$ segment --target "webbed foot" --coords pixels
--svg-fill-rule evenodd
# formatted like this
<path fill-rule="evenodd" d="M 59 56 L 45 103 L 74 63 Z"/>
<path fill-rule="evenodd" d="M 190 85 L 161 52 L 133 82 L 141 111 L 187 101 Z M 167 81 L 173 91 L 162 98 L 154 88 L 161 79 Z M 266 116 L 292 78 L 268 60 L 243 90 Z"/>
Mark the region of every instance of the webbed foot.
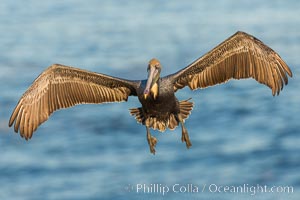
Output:
<path fill-rule="evenodd" d="M 149 145 L 150 151 L 151 153 L 155 155 L 155 147 L 157 143 L 158 139 L 151 135 L 148 127 L 146 127 L 147 131 L 147 140 Z"/>
<path fill-rule="evenodd" d="M 182 134 L 181 141 L 186 143 L 186 147 L 189 149 L 192 145 L 190 140 L 189 137 L 188 133 L 185 127 L 183 126 L 182 130 Z"/>
<path fill-rule="evenodd" d="M 186 143 L 186 147 L 189 149 L 192 145 L 191 141 L 190 141 L 188 132 L 184 125 L 184 123 L 181 115 L 179 113 L 178 118 L 182 128 L 182 134 L 181 141 Z"/>

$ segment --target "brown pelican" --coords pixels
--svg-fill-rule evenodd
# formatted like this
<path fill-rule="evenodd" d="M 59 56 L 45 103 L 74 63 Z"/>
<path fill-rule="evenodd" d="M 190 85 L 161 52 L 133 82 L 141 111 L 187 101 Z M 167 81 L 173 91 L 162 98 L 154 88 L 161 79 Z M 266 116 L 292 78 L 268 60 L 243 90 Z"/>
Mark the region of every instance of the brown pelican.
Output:
<path fill-rule="evenodd" d="M 287 65 L 278 54 L 255 37 L 243 32 L 237 32 L 209 52 L 178 72 L 172 74 L 164 77 L 159 77 L 162 67 L 160 63 L 157 59 L 150 60 L 147 70 L 148 74 L 148 80 L 128 80 L 58 64 L 54 64 L 41 73 L 20 99 L 9 120 L 9 126 L 14 125 L 15 132 L 20 131 L 20 135 L 26 139 L 30 139 L 39 125 L 47 120 L 50 115 L 56 110 L 73 106 L 77 104 L 93 103 L 116 102 L 127 101 L 129 96 L 137 96 L 143 107 L 130 109 L 131 115 L 135 116 L 136 120 L 146 126 L 147 138 L 151 153 L 155 154 L 155 147 L 158 140 L 150 134 L 149 128 L 165 131 L 166 128 L 173 129 L 180 124 L 182 129 L 182 135 L 181 140 L 186 143 L 187 149 L 192 145 L 186 128 L 184 122 L 189 115 L 194 104 L 188 100 L 179 101 L 175 96 L 176 91 L 187 86 L 193 90 L 224 83 L 230 79 L 234 79 L 253 78 L 260 83 L 264 84 L 272 89 L 273 96 L 279 93 L 288 82 L 287 74 L 292 78 L 292 73 Z"/>

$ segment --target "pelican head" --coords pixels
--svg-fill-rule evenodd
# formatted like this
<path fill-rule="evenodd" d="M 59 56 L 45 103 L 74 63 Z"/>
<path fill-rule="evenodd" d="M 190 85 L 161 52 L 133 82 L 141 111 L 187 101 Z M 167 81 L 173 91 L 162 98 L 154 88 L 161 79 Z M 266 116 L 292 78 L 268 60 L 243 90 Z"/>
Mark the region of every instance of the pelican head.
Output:
<path fill-rule="evenodd" d="M 153 95 L 153 96 L 155 100 L 158 94 L 158 88 L 157 81 L 158 81 L 160 77 L 161 67 L 160 61 L 154 58 L 149 61 L 149 62 L 147 70 L 148 72 L 148 77 L 146 85 L 144 92 L 144 98 L 147 99 L 150 93 L 150 91 Z"/>

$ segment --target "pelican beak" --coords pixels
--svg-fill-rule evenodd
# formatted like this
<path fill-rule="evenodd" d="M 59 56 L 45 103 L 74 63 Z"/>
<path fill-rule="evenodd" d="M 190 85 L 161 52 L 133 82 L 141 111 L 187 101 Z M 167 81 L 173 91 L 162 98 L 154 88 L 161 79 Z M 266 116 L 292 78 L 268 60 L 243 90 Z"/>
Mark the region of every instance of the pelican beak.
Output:
<path fill-rule="evenodd" d="M 155 70 L 155 67 L 150 67 L 149 71 L 148 78 L 145 89 L 143 93 L 144 93 L 144 98 L 147 99 L 150 93 L 151 88 L 153 84 L 153 80 L 155 76 L 156 76 L 158 72 L 156 68 Z"/>
<path fill-rule="evenodd" d="M 150 91 L 150 86 L 148 87 L 146 87 L 143 94 L 144 95 L 144 99 L 147 99 L 149 97 Z M 149 80 L 148 79 L 148 81 L 149 81 Z M 148 83 L 147 84 L 148 86 Z"/>
<path fill-rule="evenodd" d="M 144 93 L 144 99 L 147 99 L 149 95 L 150 94 Z"/>

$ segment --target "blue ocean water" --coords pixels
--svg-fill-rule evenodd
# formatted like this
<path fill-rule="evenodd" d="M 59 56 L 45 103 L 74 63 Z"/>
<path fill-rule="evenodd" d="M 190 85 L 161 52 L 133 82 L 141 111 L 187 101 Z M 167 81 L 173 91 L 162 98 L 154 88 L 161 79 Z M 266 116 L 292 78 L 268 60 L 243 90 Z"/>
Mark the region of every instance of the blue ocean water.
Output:
<path fill-rule="evenodd" d="M 202 199 L 299 199 L 300 195 L 300 105 L 299 85 L 300 21 L 299 13 L 300 2 L 296 0 L 282 1 L 233 1 L 195 1 L 140 1 L 136 0 L 124 1 L 82 1 L 78 0 L 56 1 L 4 1 L 0 4 L 0 147 L 0 199 L 28 200 L 53 199 Z M 180 142 L 181 128 L 163 133 L 151 131 L 159 139 L 156 156 L 150 155 L 146 138 L 146 130 L 129 115 L 128 109 L 140 106 L 136 98 L 130 98 L 127 103 L 95 105 L 82 105 L 54 113 L 47 122 L 40 126 L 30 141 L 23 140 L 8 127 L 8 120 L 18 100 L 36 77 L 54 62 L 131 79 L 146 79 L 146 66 L 149 60 L 154 57 L 158 58 L 163 66 L 163 75 L 175 72 L 193 61 L 236 32 L 238 30 L 245 31 L 256 36 L 280 54 L 291 68 L 294 76 L 278 97 L 272 97 L 270 89 L 257 83 L 253 80 L 231 81 L 225 84 L 193 92 L 185 89 L 176 93 L 179 99 L 192 98 L 195 104 L 192 114 L 186 122 L 193 145 L 189 150 Z M 255 189 L 259 186 L 277 187 L 278 192 L 266 192 Z M 232 186 L 244 188 L 243 192 L 234 192 Z M 290 191 L 283 192 L 285 186 L 290 186 Z M 225 187 L 230 187 L 232 191 L 224 191 Z M 170 190 L 163 194 L 162 190 L 167 188 Z"/>

